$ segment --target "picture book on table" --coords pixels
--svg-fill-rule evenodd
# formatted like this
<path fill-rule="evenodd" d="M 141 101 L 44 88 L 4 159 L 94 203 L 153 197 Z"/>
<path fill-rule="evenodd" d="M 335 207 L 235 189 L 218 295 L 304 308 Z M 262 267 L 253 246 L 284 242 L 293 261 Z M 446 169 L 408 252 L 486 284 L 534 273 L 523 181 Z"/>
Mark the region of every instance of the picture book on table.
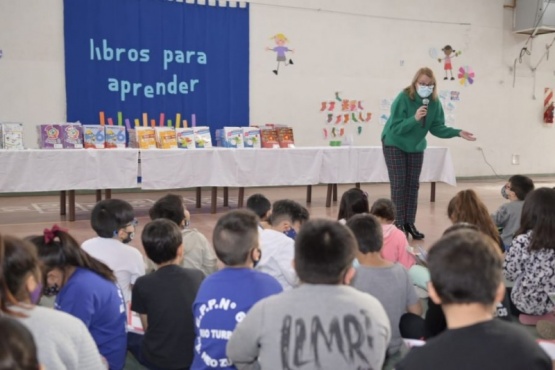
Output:
<path fill-rule="evenodd" d="M 24 149 L 23 138 L 23 125 L 20 123 L 0 123 L 0 149 L 15 150 L 20 150 Z"/>
<path fill-rule="evenodd" d="M 44 149 L 63 149 L 62 130 L 61 125 L 57 124 L 43 124 L 37 126 L 38 136 L 38 142 L 39 148 Z"/>
<path fill-rule="evenodd" d="M 242 129 L 243 131 L 243 135 L 244 147 L 247 148 L 261 148 L 261 142 L 260 129 L 257 127 L 243 127 Z"/>
<path fill-rule="evenodd" d="M 105 131 L 104 126 L 98 125 L 82 125 L 83 133 L 83 137 L 84 147 L 87 149 L 105 149 Z"/>
<path fill-rule="evenodd" d="M 196 149 L 195 140 L 195 134 L 193 128 L 176 128 L 175 131 L 176 135 L 177 147 L 180 149 Z"/>
<path fill-rule="evenodd" d="M 69 123 L 61 125 L 62 135 L 63 147 L 69 149 L 83 149 L 83 129 L 80 123 Z"/>
<path fill-rule="evenodd" d="M 126 148 L 126 130 L 125 126 L 120 126 L 110 125 L 105 127 L 105 132 L 106 136 L 105 141 L 106 142 L 105 147 L 108 148 Z"/>
<path fill-rule="evenodd" d="M 134 148 L 145 149 L 156 149 L 156 137 L 154 128 L 148 127 L 135 127 L 135 129 L 129 130 L 129 146 Z"/>
<path fill-rule="evenodd" d="M 260 130 L 261 144 L 262 148 L 279 148 L 278 135 L 277 131 L 275 128 L 267 127 L 262 127 Z"/>
<path fill-rule="evenodd" d="M 293 148 L 294 146 L 294 140 L 293 129 L 290 127 L 276 127 L 278 137 L 278 141 L 281 148 Z"/>
<path fill-rule="evenodd" d="M 212 146 L 212 140 L 210 131 L 209 127 L 205 126 L 196 126 L 198 127 L 194 127 L 195 138 L 196 148 L 211 148 Z"/>
<path fill-rule="evenodd" d="M 177 149 L 177 142 L 175 129 L 171 127 L 156 127 L 155 130 L 156 140 L 156 144 L 157 148 L 162 149 Z"/>
<path fill-rule="evenodd" d="M 233 148 L 244 148 L 243 130 L 239 127 L 224 127 L 222 131 L 223 136 L 222 141 L 224 147 Z"/>

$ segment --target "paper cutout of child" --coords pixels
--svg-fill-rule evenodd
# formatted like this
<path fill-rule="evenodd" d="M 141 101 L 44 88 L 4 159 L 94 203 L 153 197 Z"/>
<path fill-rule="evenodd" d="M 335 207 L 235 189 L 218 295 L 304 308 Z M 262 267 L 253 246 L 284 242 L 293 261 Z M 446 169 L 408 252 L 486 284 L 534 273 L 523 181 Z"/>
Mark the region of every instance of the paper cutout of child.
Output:
<path fill-rule="evenodd" d="M 451 59 L 454 57 L 458 56 L 462 53 L 459 51 L 454 50 L 450 45 L 447 45 L 441 49 L 444 53 L 445 57 L 442 59 L 443 58 L 438 58 L 438 60 L 441 64 L 442 60 L 444 62 L 444 66 L 445 74 L 444 80 L 448 80 L 448 73 L 450 76 L 450 80 L 456 80 L 453 76 L 452 69 L 453 69 Z"/>
<path fill-rule="evenodd" d="M 290 64 L 293 65 L 292 59 L 287 60 L 286 52 L 290 52 L 294 53 L 294 49 L 289 49 L 285 44 L 289 41 L 284 34 L 279 33 L 271 37 L 274 41 L 277 46 L 273 48 L 266 47 L 266 51 L 272 51 L 276 52 L 277 56 L 277 66 L 273 73 L 278 76 L 279 71 L 280 63 L 284 63 L 285 67 Z"/>

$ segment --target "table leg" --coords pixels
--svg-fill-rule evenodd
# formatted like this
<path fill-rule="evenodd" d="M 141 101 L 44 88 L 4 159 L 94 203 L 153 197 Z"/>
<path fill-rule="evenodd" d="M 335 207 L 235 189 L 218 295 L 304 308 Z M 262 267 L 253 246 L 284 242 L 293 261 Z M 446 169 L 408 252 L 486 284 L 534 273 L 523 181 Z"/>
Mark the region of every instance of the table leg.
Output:
<path fill-rule="evenodd" d="M 435 202 L 436 190 L 436 182 L 432 182 L 431 185 L 431 191 L 430 200 L 431 202 Z"/>
<path fill-rule="evenodd" d="M 68 200 L 69 210 L 69 221 L 75 221 L 75 190 L 69 190 Z"/>
<path fill-rule="evenodd" d="M 102 200 L 102 190 L 98 189 L 97 191 L 96 189 L 96 202 L 98 202 Z"/>
<path fill-rule="evenodd" d="M 228 187 L 224 187 L 223 190 L 223 205 L 224 207 L 228 207 L 229 193 L 229 189 Z"/>
<path fill-rule="evenodd" d="M 333 184 L 329 184 L 327 185 L 326 202 L 326 208 L 332 207 L 331 206 L 331 201 L 333 189 Z"/>
<path fill-rule="evenodd" d="M 217 205 L 217 187 L 212 187 L 211 190 L 211 213 L 214 214 L 216 213 Z"/>
<path fill-rule="evenodd" d="M 112 192 L 111 189 L 105 189 L 105 199 L 111 199 Z"/>
<path fill-rule="evenodd" d="M 338 185 L 337 184 L 333 184 L 333 201 L 336 202 L 337 202 L 337 189 Z"/>
<path fill-rule="evenodd" d="M 244 198 L 244 192 L 245 188 L 243 187 L 239 187 L 238 198 L 238 208 L 243 208 Z"/>
<path fill-rule="evenodd" d="M 307 185 L 306 196 L 306 202 L 307 204 L 311 203 L 312 193 L 312 185 Z"/>
<path fill-rule="evenodd" d="M 197 187 L 196 190 L 196 208 L 201 208 L 201 201 L 202 189 L 201 187 Z"/>
<path fill-rule="evenodd" d="M 60 215 L 66 215 L 66 191 L 60 191 Z"/>

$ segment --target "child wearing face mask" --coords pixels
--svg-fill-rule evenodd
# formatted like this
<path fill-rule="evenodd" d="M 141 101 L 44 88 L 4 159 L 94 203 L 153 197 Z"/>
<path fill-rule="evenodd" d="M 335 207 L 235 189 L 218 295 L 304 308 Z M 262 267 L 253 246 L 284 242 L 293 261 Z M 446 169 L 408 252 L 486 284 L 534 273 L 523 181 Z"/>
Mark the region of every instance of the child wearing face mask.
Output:
<path fill-rule="evenodd" d="M 496 212 L 491 215 L 496 226 L 501 229 L 501 237 L 506 251 L 510 248 L 515 232 L 519 229 L 522 210 L 525 198 L 534 188 L 534 184 L 533 180 L 526 176 L 520 175 L 515 175 L 510 177 L 507 183 L 502 187 L 501 191 L 502 197 L 510 201 L 500 206 Z"/>
<path fill-rule="evenodd" d="M 272 212 L 269 221 L 270 227 L 260 232 L 260 247 L 262 254 L 260 261 L 256 268 L 276 278 L 285 290 L 291 289 L 299 284 L 297 275 L 292 265 L 294 254 L 294 246 L 295 242 L 294 238 L 298 232 L 304 220 L 308 218 L 308 211 L 305 212 L 304 207 L 295 201 L 285 199 L 274 202 L 272 206 Z"/>
<path fill-rule="evenodd" d="M 281 292 L 282 288 L 276 279 L 264 273 L 253 270 L 253 266 L 260 260 L 259 237 L 258 224 L 259 220 L 253 212 L 246 210 L 235 210 L 227 213 L 218 220 L 213 233 L 213 242 L 217 256 L 224 263 L 225 267 L 206 278 L 201 285 L 193 305 L 196 338 L 194 349 L 194 359 L 190 370 L 219 369 L 234 370 L 235 366 L 228 360 L 225 351 L 228 338 L 237 324 L 255 303 L 267 297 Z"/>
<path fill-rule="evenodd" d="M 186 208 L 182 196 L 174 194 L 168 194 L 156 201 L 154 205 L 150 208 L 149 213 L 151 220 L 162 219 L 168 219 L 174 222 L 182 231 L 184 250 L 184 254 L 181 265 L 186 268 L 193 268 L 201 270 L 206 277 L 217 270 L 217 259 L 213 249 L 206 237 L 198 230 L 190 227 L 190 213 Z"/>
<path fill-rule="evenodd" d="M 23 324 L 32 333 L 38 348 L 38 360 L 48 369 L 82 369 L 93 370 L 106 368 L 94 341 L 84 324 L 76 318 L 66 313 L 34 305 L 40 300 L 43 288 L 41 272 L 35 247 L 29 242 L 13 237 L 0 235 L 0 312 L 8 317 L 14 318 Z M 2 336 L 6 336 L 5 332 L 1 330 Z"/>
<path fill-rule="evenodd" d="M 114 273 L 123 294 L 127 306 L 131 300 L 132 286 L 139 277 L 145 275 L 145 263 L 142 255 L 136 248 L 126 245 L 134 238 L 136 222 L 133 208 L 128 202 L 118 199 L 107 199 L 97 203 L 91 213 L 91 226 L 99 236 L 83 242 L 82 247 L 88 254 L 107 265 Z"/>
<path fill-rule="evenodd" d="M 111 370 L 123 369 L 127 350 L 126 323 L 126 311 L 122 293 L 116 283 L 116 279 L 113 272 L 106 265 L 87 254 L 73 237 L 55 225 L 51 230 L 45 229 L 43 235 L 34 236 L 27 238 L 36 248 L 45 285 L 44 293 L 48 295 L 56 295 L 54 309 L 65 312 L 81 320 L 85 325 L 93 338 L 100 353 L 105 359 Z M 52 332 L 46 331 L 45 335 L 49 337 L 53 336 Z M 75 338 L 71 341 L 79 344 L 79 339 Z M 79 365 L 70 369 L 82 369 Z M 50 367 L 55 370 L 59 367 Z"/>

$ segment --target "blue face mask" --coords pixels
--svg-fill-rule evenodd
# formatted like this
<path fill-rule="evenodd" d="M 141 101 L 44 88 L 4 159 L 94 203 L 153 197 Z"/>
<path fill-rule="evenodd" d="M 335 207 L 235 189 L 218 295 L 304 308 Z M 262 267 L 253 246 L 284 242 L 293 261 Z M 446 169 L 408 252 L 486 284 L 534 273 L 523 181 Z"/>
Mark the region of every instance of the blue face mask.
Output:
<path fill-rule="evenodd" d="M 503 198 L 508 199 L 509 199 L 509 197 L 507 193 L 506 185 L 504 185 L 501 189 L 501 194 Z"/>
<path fill-rule="evenodd" d="M 422 98 L 426 98 L 430 96 L 433 93 L 434 85 L 428 86 L 421 85 L 417 85 L 417 91 L 418 95 Z"/>
<path fill-rule="evenodd" d="M 297 232 L 292 228 L 288 229 L 290 230 L 284 231 L 284 234 L 294 240 L 295 240 L 296 236 L 297 236 Z"/>

